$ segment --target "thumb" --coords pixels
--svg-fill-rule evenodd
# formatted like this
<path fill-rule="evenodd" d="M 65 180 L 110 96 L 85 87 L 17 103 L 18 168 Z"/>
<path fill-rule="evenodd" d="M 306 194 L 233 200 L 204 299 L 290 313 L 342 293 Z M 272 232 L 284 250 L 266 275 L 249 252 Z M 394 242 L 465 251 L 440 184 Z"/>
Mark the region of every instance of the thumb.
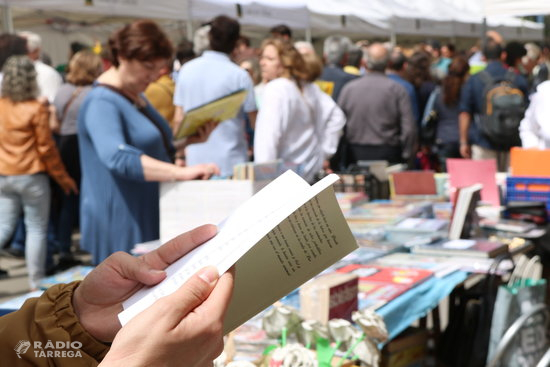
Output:
<path fill-rule="evenodd" d="M 183 285 L 173 293 L 156 302 L 165 304 L 164 305 L 169 312 L 165 313 L 167 323 L 170 328 L 177 326 L 183 318 L 207 299 L 214 288 L 219 278 L 218 270 L 213 266 L 209 266 L 200 270 L 194 275 Z"/>

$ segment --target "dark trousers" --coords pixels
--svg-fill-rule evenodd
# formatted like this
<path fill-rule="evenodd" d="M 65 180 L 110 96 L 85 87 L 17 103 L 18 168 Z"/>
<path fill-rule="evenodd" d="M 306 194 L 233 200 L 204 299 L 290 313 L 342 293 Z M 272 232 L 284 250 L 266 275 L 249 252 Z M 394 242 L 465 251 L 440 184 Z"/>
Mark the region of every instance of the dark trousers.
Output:
<path fill-rule="evenodd" d="M 402 149 L 400 146 L 378 145 L 372 145 L 350 144 L 351 163 L 357 163 L 357 161 L 366 160 L 386 160 L 390 164 L 404 163 L 402 156 Z"/>
<path fill-rule="evenodd" d="M 460 144 L 457 142 L 450 142 L 448 143 L 439 143 L 435 146 L 437 146 L 437 154 L 440 164 L 440 168 L 441 172 L 447 172 L 446 165 L 446 159 L 451 158 L 462 158 L 460 154 Z"/>

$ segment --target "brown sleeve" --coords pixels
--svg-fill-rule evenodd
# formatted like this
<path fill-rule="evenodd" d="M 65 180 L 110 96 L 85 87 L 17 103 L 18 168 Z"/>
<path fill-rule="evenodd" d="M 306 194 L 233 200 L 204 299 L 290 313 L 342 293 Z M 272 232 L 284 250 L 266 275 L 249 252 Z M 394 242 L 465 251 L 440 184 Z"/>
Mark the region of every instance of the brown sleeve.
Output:
<path fill-rule="evenodd" d="M 37 149 L 41 159 L 45 166 L 48 174 L 63 188 L 68 188 L 68 182 L 70 178 L 66 171 L 52 136 L 49 126 L 49 112 L 47 107 L 41 104 L 32 122 L 35 130 L 35 134 L 37 141 Z"/>
<path fill-rule="evenodd" d="M 96 366 L 104 357 L 108 351 L 108 346 L 100 342 L 87 333 L 78 321 L 72 306 L 72 294 L 80 282 L 74 282 L 69 284 L 62 284 L 51 287 L 41 297 L 29 299 L 19 310 L 0 318 L 0 354 L 2 358 L 2 365 L 18 367 L 19 366 L 77 366 Z M 25 353 L 23 348 L 18 356 L 15 349 L 18 344 L 31 343 Z M 38 348 L 37 343 L 41 343 L 41 348 Z"/>

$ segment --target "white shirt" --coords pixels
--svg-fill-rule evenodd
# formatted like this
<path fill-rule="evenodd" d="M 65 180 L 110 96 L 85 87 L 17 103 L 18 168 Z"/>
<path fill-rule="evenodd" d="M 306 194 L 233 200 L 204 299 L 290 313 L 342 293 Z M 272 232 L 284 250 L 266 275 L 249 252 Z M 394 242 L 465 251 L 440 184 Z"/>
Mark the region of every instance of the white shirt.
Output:
<path fill-rule="evenodd" d="M 39 60 L 35 60 L 34 64 L 37 75 L 37 82 L 39 89 L 39 95 L 47 98 L 50 103 L 52 103 L 63 81 L 59 73 L 55 69 Z"/>
<path fill-rule="evenodd" d="M 531 96 L 530 104 L 522 121 L 521 121 L 519 130 L 523 148 L 529 148 L 550 149 L 550 81 L 545 81 L 538 86 L 536 93 Z"/>
<path fill-rule="evenodd" d="M 306 84 L 301 92 L 294 82 L 286 78 L 278 78 L 268 83 L 263 91 L 262 104 L 257 118 L 255 131 L 254 152 L 255 161 L 259 163 L 281 159 L 285 162 L 297 164 L 302 166 L 302 175 L 306 180 L 311 181 L 316 173 L 322 169 L 323 160 L 331 156 L 335 152 L 341 132 L 346 120 L 342 111 L 330 97 L 322 92 L 315 84 Z"/>

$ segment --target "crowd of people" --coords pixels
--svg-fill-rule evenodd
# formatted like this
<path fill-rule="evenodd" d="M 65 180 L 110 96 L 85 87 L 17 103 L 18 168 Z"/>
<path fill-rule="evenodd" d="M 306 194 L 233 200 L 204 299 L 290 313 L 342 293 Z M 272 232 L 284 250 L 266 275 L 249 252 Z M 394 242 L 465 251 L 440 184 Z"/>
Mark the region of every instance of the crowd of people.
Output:
<path fill-rule="evenodd" d="M 115 251 L 129 252 L 135 244 L 159 239 L 159 182 L 231 177 L 234 165 L 249 161 L 262 163 L 279 159 L 296 166 L 309 183 L 326 172 L 344 171 L 365 160 L 385 160 L 391 164 L 404 163 L 411 169 L 445 170 L 446 158 L 497 159 L 499 170 L 507 170 L 510 146 L 547 148 L 550 143 L 545 97 L 549 92 L 550 49 L 533 44 L 505 43 L 497 33 L 489 32 L 484 43 L 460 52 L 454 45 L 430 41 L 407 48 L 376 42 L 352 42 L 347 36 L 327 36 L 318 55 L 312 43 L 292 40 L 292 30 L 283 25 L 274 27 L 259 48 L 253 48 L 249 39 L 241 34 L 238 21 L 220 15 L 197 30 L 192 42 L 184 39 L 175 47 L 160 26 L 149 20 L 135 21 L 114 32 L 107 42 L 108 61 L 81 45 L 73 51 L 63 75 L 42 61 L 40 36 L 30 32 L 0 35 L 1 98 L 0 103 L 0 243 L 4 254 L 25 255 L 32 290 L 44 275 L 76 263 L 71 253 L 72 230 L 80 228 L 80 248 L 91 253 L 95 271 L 91 281 L 55 290 L 44 307 L 56 307 L 56 299 L 74 293 L 76 316 L 99 341 L 111 342 L 119 328 L 113 326 L 108 336 L 95 329 L 99 311 L 118 304 L 141 284 L 154 284 L 161 280 L 163 271 L 141 275 L 132 270 L 131 282 L 113 284 L 113 292 L 102 288 L 100 278 L 117 267 L 124 278 L 134 263 Z M 195 135 L 174 142 L 174 137 L 187 111 L 240 90 L 247 93 L 237 117 L 224 121 L 208 121 Z M 208 275 L 201 300 L 187 300 L 196 307 L 201 303 L 208 312 L 208 300 L 214 295 L 223 301 L 214 312 L 221 321 L 230 294 L 231 276 Z M 130 330 L 116 339 L 110 354 L 113 361 L 125 361 L 134 342 Z M 505 116 L 496 114 L 502 106 L 493 103 L 491 89 L 505 82 L 509 99 Z M 162 250 L 138 261 L 147 262 L 152 269 L 162 270 L 175 259 Z M 514 134 L 498 140 L 488 127 L 502 121 L 515 126 Z M 112 304 L 94 305 L 83 290 L 102 296 L 118 295 Z M 129 326 L 138 330 L 145 327 L 152 314 Z M 185 240 L 196 246 L 212 233 Z M 105 355 L 105 350 L 93 345 L 96 360 Z M 172 327 L 188 316 L 182 315 L 166 324 Z M 208 333 L 203 324 L 193 339 Z M 220 337 L 218 329 L 210 329 L 210 336 Z M 146 349 L 142 356 L 145 362 L 149 356 Z M 188 313 L 186 304 L 178 308 Z"/>

